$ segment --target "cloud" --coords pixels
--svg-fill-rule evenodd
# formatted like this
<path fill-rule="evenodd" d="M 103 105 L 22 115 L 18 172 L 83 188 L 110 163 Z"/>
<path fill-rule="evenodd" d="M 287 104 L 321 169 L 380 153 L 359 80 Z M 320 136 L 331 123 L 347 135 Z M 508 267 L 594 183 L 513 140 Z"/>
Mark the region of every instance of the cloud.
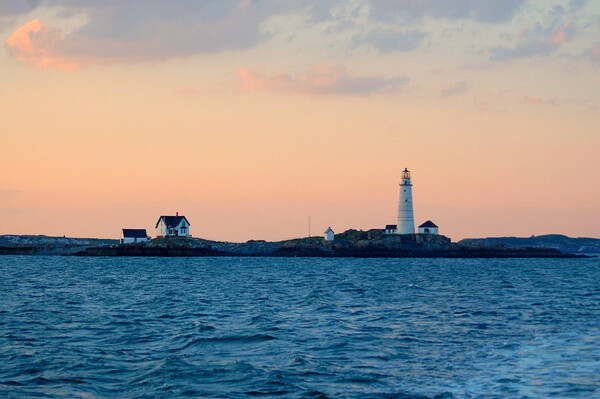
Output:
<path fill-rule="evenodd" d="M 555 98 L 547 99 L 543 99 L 539 97 L 529 96 L 529 95 L 524 97 L 524 100 L 528 103 L 532 105 L 549 105 L 554 106 L 558 105 L 559 101 L 559 100 Z"/>
<path fill-rule="evenodd" d="M 35 0 L 9 0 L 0 2 L 0 17 L 5 16 L 10 16 L 23 14 L 28 12 L 34 9 L 39 5 L 39 1 Z"/>
<path fill-rule="evenodd" d="M 460 69 L 468 71 L 477 71 L 492 70 L 498 67 L 497 66 L 496 64 L 491 62 L 480 62 L 478 63 L 468 63 L 461 66 Z"/>
<path fill-rule="evenodd" d="M 19 62 L 40 67 L 73 70 L 92 65 L 154 61 L 227 51 L 237 51 L 251 49 L 277 35 L 280 31 L 270 28 L 272 21 L 283 21 L 282 26 L 291 18 L 300 16 L 306 24 L 292 33 L 297 36 L 305 35 L 311 40 L 316 32 L 334 32 L 330 38 L 321 36 L 322 45 L 351 48 L 365 44 L 371 45 L 382 52 L 409 52 L 419 48 L 427 37 L 439 37 L 442 24 L 430 23 L 426 19 L 465 20 L 483 23 L 507 23 L 522 9 L 525 16 L 530 10 L 523 10 L 527 0 L 356 0 L 350 2 L 341 0 L 311 0 L 303 2 L 292 0 L 181 0 L 175 1 L 145 0 L 142 7 L 139 2 L 116 0 L 9 0 L 0 2 L 0 17 L 30 14 L 43 9 L 44 15 L 52 14 L 55 22 L 50 23 L 34 20 L 16 29 L 11 35 L 14 40 L 5 46 Z M 487 45 L 492 60 L 503 60 L 552 53 L 572 37 L 573 25 L 557 23 L 569 11 L 575 21 L 577 17 L 571 11 L 586 4 L 584 0 L 573 0 L 567 8 L 558 7 L 542 19 L 544 24 L 528 30 L 513 43 Z M 67 31 L 57 29 L 61 24 L 61 18 L 78 18 L 83 24 Z M 2 18 L 0 22 L 17 20 L 12 18 Z"/>
<path fill-rule="evenodd" d="M 570 25 L 567 23 L 565 23 L 554 32 L 554 34 L 549 37 L 548 38 L 548 42 L 552 44 L 553 45 L 558 46 L 563 43 L 564 43 L 567 38 L 567 29 Z"/>
<path fill-rule="evenodd" d="M 497 47 L 492 49 L 492 59 L 503 61 L 540 55 L 543 56 L 548 55 L 558 49 L 574 32 L 574 28 L 571 24 L 567 22 L 556 28 L 548 27 L 542 27 L 538 25 L 534 28 L 529 28 L 521 30 L 520 38 L 521 42 L 513 47 Z"/>
<path fill-rule="evenodd" d="M 390 51 L 406 52 L 411 51 L 419 47 L 422 41 L 428 35 L 424 32 L 419 30 L 414 30 L 403 32 L 389 31 L 375 30 L 370 32 L 364 37 L 357 41 L 360 43 L 367 43 L 372 45 L 382 52 L 392 52 Z"/>
<path fill-rule="evenodd" d="M 194 55 L 249 49 L 268 39 L 274 33 L 262 30 L 263 23 L 275 16 L 293 13 L 307 14 L 313 23 L 333 18 L 331 13 L 334 6 L 341 3 L 337 0 L 314 1 L 300 4 L 292 0 L 217 0 L 208 1 L 186 0 L 177 1 L 145 0 L 142 7 L 138 2 L 110 0 L 99 1 L 83 0 L 39 0 L 28 5 L 24 2 L 20 6 L 0 8 L 0 12 L 22 14 L 31 11 L 37 4 L 60 10 L 58 15 L 69 16 L 80 15 L 85 17 L 85 23 L 72 31 L 65 33 L 36 19 L 16 29 L 11 35 L 14 39 L 6 44 L 9 51 L 19 62 L 44 68 L 56 68 L 64 70 L 72 70 L 91 65 L 101 64 L 128 63 L 161 60 Z M 28 43 L 18 37 L 25 38 L 31 36 Z"/>
<path fill-rule="evenodd" d="M 468 91 L 468 86 L 466 82 L 465 81 L 461 81 L 450 85 L 448 85 L 442 88 L 440 94 L 442 96 L 450 96 L 460 94 L 465 92 Z"/>
<path fill-rule="evenodd" d="M 371 0 L 371 13 L 374 18 L 388 22 L 392 22 L 400 17 L 405 20 L 409 19 L 422 18 L 427 16 L 432 18 L 463 19 L 470 19 L 490 23 L 497 23 L 509 21 L 517 11 L 525 2 L 525 0 L 455 0 L 451 1 L 445 0 Z"/>
<path fill-rule="evenodd" d="M 45 24 L 39 20 L 35 19 L 16 29 L 6 40 L 5 45 L 10 54 L 15 57 L 18 62 L 30 65 L 34 65 L 42 69 L 49 68 L 55 68 L 66 71 L 70 71 L 79 68 L 78 62 L 67 58 L 56 55 L 56 47 L 65 39 L 59 30 L 50 28 Z"/>
<path fill-rule="evenodd" d="M 65 15 L 85 15 L 86 23 L 67 34 L 36 20 L 25 25 L 31 30 L 24 32 L 21 26 L 11 36 L 30 35 L 29 43 L 8 44 L 11 53 L 20 62 L 44 68 L 71 70 L 91 65 L 150 61 L 225 51 L 249 49 L 266 40 L 273 33 L 261 30 L 261 25 L 271 17 L 293 13 L 305 14 L 314 23 L 337 21 L 343 31 L 349 27 L 335 18 L 347 3 L 340 0 L 312 0 L 304 3 L 291 0 L 233 0 L 211 1 L 183 0 L 177 1 L 145 0 L 142 7 L 138 2 L 113 0 L 96 1 L 88 0 L 13 0 L 0 2 L 0 15 L 23 15 L 41 6 L 58 9 Z M 348 8 L 359 14 L 366 4 L 370 7 L 373 18 L 388 17 L 393 21 L 402 18 L 418 19 L 425 16 L 436 18 L 466 18 L 494 22 L 508 20 L 519 7 L 523 0 L 455 0 L 451 2 L 444 0 L 363 0 Z M 409 27 L 399 33 L 385 28 L 364 35 L 361 42 L 368 43 L 383 51 L 411 51 L 419 46 L 427 33 Z"/>
<path fill-rule="evenodd" d="M 577 11 L 584 7 L 590 1 L 588 0 L 571 0 L 569 4 L 570 9 Z"/>
<path fill-rule="evenodd" d="M 403 77 L 386 78 L 381 76 L 357 76 L 348 74 L 345 67 L 340 65 L 334 66 L 326 64 L 321 64 L 296 77 L 286 73 L 271 75 L 272 76 L 261 74 L 248 67 L 238 68 L 237 73 L 240 89 L 244 91 L 256 91 L 260 90 L 281 93 L 294 93 L 314 95 L 342 95 L 365 94 L 379 92 L 396 92 L 409 80 Z"/>
<path fill-rule="evenodd" d="M 589 57 L 592 61 L 596 63 L 600 63 L 600 42 L 598 42 L 594 44 L 592 48 L 590 48 L 587 52 Z"/>
<path fill-rule="evenodd" d="M 235 8 L 256 11 L 263 16 L 272 15 L 293 10 L 309 10 L 311 17 L 317 21 L 329 20 L 334 7 L 348 3 L 341 0 L 313 0 L 302 2 L 291 0 L 231 0 L 211 1 L 181 0 L 174 2 L 159 0 L 145 0 L 142 8 L 137 2 L 110 0 L 7 0 L 0 3 L 0 15 L 17 15 L 26 13 L 41 5 L 49 7 L 61 7 L 73 11 L 89 11 L 92 18 L 104 19 L 102 14 L 112 14 L 126 20 L 134 21 L 138 16 L 142 18 L 155 14 L 157 10 L 165 12 L 157 17 L 169 18 L 174 16 L 193 15 L 203 21 L 203 14 L 210 16 L 224 16 L 228 11 Z M 362 0 L 370 7 L 372 16 L 379 20 L 395 21 L 399 18 L 408 19 L 419 19 L 426 16 L 434 18 L 467 19 L 496 23 L 509 21 L 526 0 L 417 0 Z M 582 3 L 586 0 L 576 0 L 577 3 Z"/>
<path fill-rule="evenodd" d="M 8 50 L 19 62 L 44 68 L 56 68 L 64 70 L 72 70 L 95 64 L 126 63 L 184 57 L 190 55 L 251 48 L 264 39 L 260 30 L 261 23 L 268 17 L 289 7 L 279 6 L 268 7 L 262 2 L 246 1 L 195 1 L 187 0 L 175 2 L 147 0 L 142 8 L 137 2 L 106 1 L 94 2 L 62 0 L 51 5 L 62 6 L 71 14 L 86 14 L 87 23 L 67 34 L 36 19 L 16 29 L 5 43 Z"/>

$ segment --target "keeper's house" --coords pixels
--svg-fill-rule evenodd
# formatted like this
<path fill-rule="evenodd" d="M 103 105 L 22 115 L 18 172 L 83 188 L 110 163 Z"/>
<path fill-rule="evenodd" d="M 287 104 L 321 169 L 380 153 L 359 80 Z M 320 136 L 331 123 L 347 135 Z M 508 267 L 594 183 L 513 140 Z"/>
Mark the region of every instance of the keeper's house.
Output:
<path fill-rule="evenodd" d="M 179 216 L 177 212 L 175 216 L 160 216 L 155 226 L 156 230 L 156 238 L 171 237 L 190 237 L 189 228 L 190 224 L 185 216 Z"/>
<path fill-rule="evenodd" d="M 132 243 L 145 242 L 150 240 L 150 238 L 147 234 L 145 229 L 122 229 L 122 236 L 121 243 L 126 244 Z"/>
<path fill-rule="evenodd" d="M 439 234 L 438 231 L 438 226 L 429 220 L 427 220 L 427 221 L 419 226 L 418 229 L 419 234 Z"/>

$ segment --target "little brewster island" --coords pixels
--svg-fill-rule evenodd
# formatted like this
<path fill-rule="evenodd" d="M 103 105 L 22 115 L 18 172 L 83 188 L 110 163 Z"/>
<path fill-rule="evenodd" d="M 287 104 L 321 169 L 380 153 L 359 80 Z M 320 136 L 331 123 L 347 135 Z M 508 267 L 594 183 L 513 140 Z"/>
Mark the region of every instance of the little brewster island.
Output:
<path fill-rule="evenodd" d="M 447 236 L 439 234 L 439 227 L 429 219 L 421 224 L 415 233 L 411 176 L 410 172 L 406 167 L 401 176 L 398 205 L 397 224 L 387 224 L 384 229 L 356 230 L 351 229 L 338 234 L 329 226 L 322 236 L 316 236 L 272 242 L 261 240 L 253 240 L 243 243 L 213 241 L 192 237 L 190 233 L 190 220 L 176 212 L 175 216 L 161 215 L 155 224 L 156 238 L 149 237 L 145 229 L 124 228 L 121 240 L 84 239 L 61 237 L 31 236 L 0 236 L 0 254 L 26 254 L 92 256 L 259 256 L 282 257 L 439 257 L 458 258 L 479 258 L 546 257 L 576 257 L 585 254 L 600 252 L 600 240 L 591 238 L 572 238 L 554 235 L 518 239 L 513 237 L 477 239 L 466 239 L 454 244 Z"/>

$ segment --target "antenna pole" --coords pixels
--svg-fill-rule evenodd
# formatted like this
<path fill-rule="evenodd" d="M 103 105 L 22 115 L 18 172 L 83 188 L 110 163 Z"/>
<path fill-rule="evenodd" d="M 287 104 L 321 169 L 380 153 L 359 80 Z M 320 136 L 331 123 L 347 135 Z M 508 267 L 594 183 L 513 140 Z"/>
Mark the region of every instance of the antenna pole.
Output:
<path fill-rule="evenodd" d="M 309 216 L 308 219 L 308 237 L 312 236 L 311 235 L 311 216 Z"/>

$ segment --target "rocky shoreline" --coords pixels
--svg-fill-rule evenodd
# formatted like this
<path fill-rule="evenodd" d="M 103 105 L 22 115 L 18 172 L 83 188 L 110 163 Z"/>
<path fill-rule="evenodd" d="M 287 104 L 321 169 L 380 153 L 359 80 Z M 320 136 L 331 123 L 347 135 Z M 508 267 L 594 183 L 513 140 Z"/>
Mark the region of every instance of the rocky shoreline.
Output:
<path fill-rule="evenodd" d="M 243 243 L 220 242 L 194 238 L 159 238 L 146 243 L 120 244 L 115 240 L 73 239 L 57 237 L 55 241 L 48 237 L 44 240 L 16 240 L 10 246 L 0 240 L 0 254 L 26 255 L 106 256 L 171 257 L 224 256 L 301 257 L 319 257 L 340 258 L 344 257 L 367 258 L 402 258 L 411 257 L 434 258 L 573 258 L 586 256 L 565 253 L 553 248 L 521 246 L 517 247 L 470 245 L 462 243 L 452 243 L 450 239 L 441 235 L 420 234 L 400 235 L 387 235 L 381 230 L 365 231 L 349 230 L 336 236 L 334 241 L 327 241 L 320 237 L 313 237 L 273 242 L 254 240 Z"/>

